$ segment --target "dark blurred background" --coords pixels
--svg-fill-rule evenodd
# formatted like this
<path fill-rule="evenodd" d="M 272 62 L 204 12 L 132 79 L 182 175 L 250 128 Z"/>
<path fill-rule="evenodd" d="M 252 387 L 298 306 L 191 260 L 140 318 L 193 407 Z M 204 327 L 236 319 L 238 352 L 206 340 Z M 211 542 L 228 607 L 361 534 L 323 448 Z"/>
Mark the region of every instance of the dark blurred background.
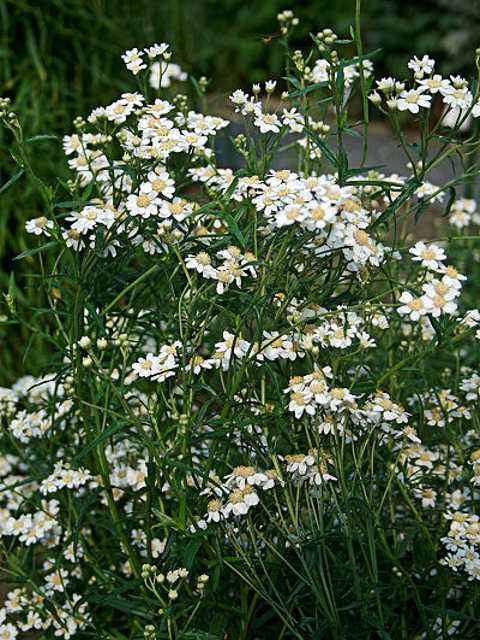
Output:
<path fill-rule="evenodd" d="M 293 43 L 294 48 L 307 49 L 310 45 L 309 33 L 328 27 L 345 36 L 354 18 L 355 0 L 112 0 L 0 0 L 0 95 L 10 97 L 28 136 L 47 133 L 60 135 L 72 131 L 71 122 L 76 115 L 86 115 L 93 107 L 109 103 L 123 91 L 136 87 L 119 56 L 127 49 L 163 41 L 170 42 L 174 54 L 172 59 L 197 78 L 204 75 L 212 79 L 209 89 L 215 97 L 214 104 L 221 104 L 225 93 L 237 88 L 250 88 L 252 82 L 282 75 L 283 51 L 274 38 L 266 37 L 278 33 L 277 12 L 291 8 L 300 19 Z M 377 74 L 402 76 L 411 53 L 428 54 L 437 59 L 442 73 L 460 73 L 470 76 L 474 73 L 473 54 L 480 41 L 480 0 L 363 0 L 362 27 L 366 51 L 382 48 L 382 53 L 375 58 Z M 4 291 L 8 285 L 10 258 L 27 248 L 27 242 L 23 229 L 25 220 L 42 214 L 39 198 L 22 178 L 11 188 L 0 193 L 0 289 Z M 65 173 L 65 163 L 59 142 L 46 141 L 35 146 L 33 159 L 34 169 L 50 183 Z M 11 138 L 2 131 L 0 135 L 0 190 L 16 170 L 11 156 Z M 32 296 L 21 277 L 29 270 L 28 259 L 17 270 L 17 295 L 20 304 Z M 0 366 L 13 366 L 14 362 L 6 362 L 7 350 L 0 348 Z M 0 322 L 0 341 L 3 330 Z"/>

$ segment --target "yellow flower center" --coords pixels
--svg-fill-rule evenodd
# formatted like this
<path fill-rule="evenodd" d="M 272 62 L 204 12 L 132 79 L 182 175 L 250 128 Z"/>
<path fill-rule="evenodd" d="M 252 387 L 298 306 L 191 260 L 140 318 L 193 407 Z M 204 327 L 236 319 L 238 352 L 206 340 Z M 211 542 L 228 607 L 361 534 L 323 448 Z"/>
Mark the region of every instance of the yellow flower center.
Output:
<path fill-rule="evenodd" d="M 152 186 L 155 191 L 162 192 L 165 188 L 167 185 L 166 181 L 160 178 L 156 178 L 152 183 Z"/>
<path fill-rule="evenodd" d="M 151 201 L 149 196 L 145 194 L 143 194 L 137 197 L 137 206 L 141 208 L 145 208 L 149 206 Z"/>

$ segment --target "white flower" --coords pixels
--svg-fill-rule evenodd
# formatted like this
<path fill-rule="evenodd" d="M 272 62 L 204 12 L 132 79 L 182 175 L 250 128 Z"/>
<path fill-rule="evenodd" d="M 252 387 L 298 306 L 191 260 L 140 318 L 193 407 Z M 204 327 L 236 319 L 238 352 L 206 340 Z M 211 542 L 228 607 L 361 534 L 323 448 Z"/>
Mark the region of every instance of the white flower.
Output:
<path fill-rule="evenodd" d="M 296 222 L 300 222 L 305 219 L 306 211 L 300 206 L 291 204 L 293 205 L 288 205 L 283 209 L 278 212 L 275 218 L 275 224 L 279 227 L 288 226 Z"/>
<path fill-rule="evenodd" d="M 249 95 L 243 91 L 237 88 L 229 98 L 232 103 L 238 107 L 240 107 L 244 105 L 248 102 L 249 98 Z"/>
<path fill-rule="evenodd" d="M 311 231 L 323 229 L 329 223 L 333 222 L 337 213 L 337 209 L 333 203 L 327 200 L 324 201 L 312 200 L 306 205 L 306 212 L 302 220 L 304 226 Z"/>
<path fill-rule="evenodd" d="M 456 311 L 457 307 L 455 299 L 458 294 L 458 290 L 454 288 L 450 288 L 446 285 L 438 281 L 433 281 L 432 283 L 423 285 L 425 293 L 424 299 L 429 308 L 429 313 L 434 317 L 438 317 L 443 314 L 451 315 Z"/>
<path fill-rule="evenodd" d="M 144 50 L 150 59 L 161 56 L 167 52 L 170 46 L 166 43 L 156 43 L 149 47 Z"/>
<path fill-rule="evenodd" d="M 151 542 L 152 556 L 152 557 L 156 559 L 157 558 L 165 551 L 167 540 L 165 539 L 162 540 L 158 538 L 152 538 Z"/>
<path fill-rule="evenodd" d="M 418 241 L 408 252 L 413 255 L 412 261 L 420 261 L 422 266 L 434 271 L 438 271 L 442 262 L 446 259 L 446 254 L 442 248 L 432 243 L 428 245 L 421 241 Z"/>
<path fill-rule="evenodd" d="M 245 490 L 235 489 L 230 495 L 227 504 L 222 509 L 222 513 L 226 518 L 231 514 L 237 516 L 246 514 L 251 506 L 258 504 L 259 500 L 258 496 L 251 487 L 245 487 Z"/>
<path fill-rule="evenodd" d="M 372 91 L 368 96 L 368 98 L 372 103 L 373 104 L 377 106 L 381 104 L 382 100 L 381 96 L 380 95 L 377 91 Z"/>
<path fill-rule="evenodd" d="M 18 631 L 17 627 L 10 623 L 0 624 L 0 640 L 15 640 L 18 635 Z"/>
<path fill-rule="evenodd" d="M 305 120 L 303 115 L 301 113 L 297 112 L 295 108 L 288 110 L 283 108 L 282 120 L 282 124 L 287 127 L 293 133 L 301 133 L 304 127 Z"/>
<path fill-rule="evenodd" d="M 166 201 L 162 202 L 159 213 L 161 217 L 165 219 L 172 218 L 179 222 L 181 222 L 191 214 L 193 210 L 193 204 L 185 199 L 179 197 L 175 197 L 170 201 Z"/>
<path fill-rule="evenodd" d="M 455 108 L 462 110 L 467 109 L 471 106 L 473 99 L 471 92 L 466 88 L 459 88 L 449 87 L 448 90 L 442 91 L 443 97 L 443 102 L 450 107 Z"/>
<path fill-rule="evenodd" d="M 188 77 L 178 64 L 165 62 L 161 62 L 157 61 L 152 64 L 150 68 L 150 75 L 149 82 L 151 87 L 157 90 L 161 88 L 167 88 L 171 86 L 172 80 L 181 81 L 185 81 Z"/>
<path fill-rule="evenodd" d="M 277 82 L 273 80 L 269 80 L 265 82 L 265 89 L 266 93 L 273 93 L 276 87 L 277 83 Z"/>
<path fill-rule="evenodd" d="M 224 370 L 228 370 L 232 356 L 233 355 L 239 359 L 244 358 L 250 349 L 250 343 L 239 336 L 232 334 L 227 331 L 223 331 L 223 341 L 215 344 L 216 353 L 220 356 L 222 364 Z"/>
<path fill-rule="evenodd" d="M 452 280 L 448 278 L 445 281 L 445 275 L 442 280 L 434 279 L 423 285 L 423 289 L 426 295 L 427 296 L 432 299 L 436 296 L 441 296 L 448 301 L 452 300 L 459 295 L 461 286 L 458 280 Z"/>
<path fill-rule="evenodd" d="M 303 414 L 305 412 L 309 415 L 314 415 L 316 411 L 314 403 L 312 402 L 313 398 L 313 394 L 309 391 L 295 391 L 290 396 L 290 401 L 288 407 L 289 411 L 293 412 L 298 420 Z"/>
<path fill-rule="evenodd" d="M 79 251 L 85 247 L 85 243 L 82 238 L 80 233 L 74 229 L 67 229 L 62 232 L 62 236 L 65 241 L 67 247 L 73 248 L 74 250 Z"/>
<path fill-rule="evenodd" d="M 161 369 L 160 361 L 159 357 L 149 352 L 144 358 L 142 357 L 132 365 L 133 371 L 140 377 L 151 377 L 159 373 Z"/>
<path fill-rule="evenodd" d="M 174 181 L 170 176 L 167 171 L 162 168 L 158 167 L 156 169 L 148 174 L 148 180 L 153 191 L 164 196 L 165 198 L 170 199 L 172 198 L 175 192 L 175 185 Z"/>
<path fill-rule="evenodd" d="M 126 207 L 132 216 L 140 216 L 144 218 L 147 218 L 158 213 L 158 208 L 162 201 L 158 197 L 158 192 L 154 190 L 151 182 L 146 182 L 141 184 L 138 195 L 129 195 L 126 202 Z"/>
<path fill-rule="evenodd" d="M 194 256 L 192 255 L 187 257 L 185 262 L 187 269 L 195 270 L 202 275 L 207 278 L 213 278 L 215 274 L 215 270 L 212 266 L 210 256 L 205 252 L 201 252 Z"/>
<path fill-rule="evenodd" d="M 431 104 L 431 96 L 424 93 L 419 89 L 410 89 L 410 90 L 402 92 L 396 102 L 397 107 L 399 111 L 407 111 L 407 110 L 413 114 L 418 114 L 420 107 L 425 108 L 430 108 Z"/>
<path fill-rule="evenodd" d="M 70 573 L 66 570 L 61 568 L 45 576 L 45 590 L 47 594 L 51 596 L 55 591 L 60 592 L 64 591 L 69 582 L 68 577 Z"/>
<path fill-rule="evenodd" d="M 427 89 L 431 94 L 435 94 L 439 92 L 449 91 L 451 86 L 449 81 L 438 74 L 436 74 L 431 77 L 419 81 L 418 84 L 425 89 Z"/>
<path fill-rule="evenodd" d="M 403 292 L 398 300 L 403 304 L 397 310 L 398 313 L 402 315 L 408 315 L 412 321 L 416 321 L 420 319 L 420 316 L 424 315 L 428 313 L 428 308 L 422 298 L 416 298 L 409 292 Z"/>
<path fill-rule="evenodd" d="M 466 276 L 458 272 L 454 267 L 450 265 L 448 266 L 442 265 L 442 267 L 439 271 L 444 274 L 442 278 L 442 282 L 449 286 L 459 289 L 462 287 L 461 282 L 467 280 Z"/>
<path fill-rule="evenodd" d="M 194 131 L 190 131 L 182 131 L 183 138 L 188 145 L 194 149 L 199 149 L 204 148 L 208 141 L 208 139 L 206 136 L 200 135 Z"/>
<path fill-rule="evenodd" d="M 80 234 L 84 234 L 93 229 L 99 224 L 102 224 L 110 228 L 114 221 L 114 215 L 111 209 L 96 207 L 97 206 L 88 205 L 79 212 L 72 212 L 66 219 L 73 222 L 72 229 Z"/>
<path fill-rule="evenodd" d="M 310 467 L 314 466 L 315 462 L 315 457 L 310 454 L 306 455 L 298 454 L 292 455 L 285 455 L 286 469 L 287 472 L 301 476 L 305 476 L 307 473 Z"/>
<path fill-rule="evenodd" d="M 52 220 L 50 220 L 44 216 L 28 220 L 25 225 L 26 231 L 35 235 L 49 235 L 48 230 L 53 228 L 54 224 Z"/>
<path fill-rule="evenodd" d="M 135 48 L 126 51 L 122 56 L 127 68 L 135 75 L 136 75 L 142 70 L 147 68 L 147 65 L 143 61 L 143 57 L 144 53 L 139 51 L 137 48 Z"/>
<path fill-rule="evenodd" d="M 281 122 L 276 114 L 268 114 L 258 113 L 254 121 L 254 125 L 259 129 L 261 133 L 266 133 L 270 132 L 277 133 L 280 131 Z"/>
<path fill-rule="evenodd" d="M 126 92 L 121 94 L 121 99 L 124 103 L 129 104 L 133 106 L 140 107 L 144 103 L 144 99 L 143 95 L 137 92 L 132 93 Z"/>
<path fill-rule="evenodd" d="M 388 94 L 392 93 L 395 88 L 396 84 L 396 83 L 395 79 L 391 77 L 386 77 L 388 78 L 382 78 L 382 79 L 378 81 L 377 79 L 376 83 L 379 90 L 386 94 Z"/>
<path fill-rule="evenodd" d="M 435 61 L 427 56 L 429 55 L 425 55 L 420 59 L 416 56 L 408 62 L 408 67 L 414 71 L 416 77 L 422 78 L 424 74 L 430 75 L 433 71 L 435 65 Z"/>
<path fill-rule="evenodd" d="M 207 514 L 205 518 L 207 522 L 220 522 L 222 515 L 222 509 L 223 505 L 221 500 L 217 499 L 214 499 L 208 502 L 207 509 Z"/>
<path fill-rule="evenodd" d="M 146 105 L 145 111 L 147 114 L 151 114 L 157 118 L 159 118 L 164 115 L 165 115 L 174 109 L 174 107 L 171 103 L 166 100 L 156 99 L 153 104 Z"/>
<path fill-rule="evenodd" d="M 108 120 L 114 122 L 114 124 L 120 124 L 126 121 L 127 117 L 132 113 L 135 107 L 133 103 L 123 99 L 120 99 L 106 107 L 105 114 Z"/>

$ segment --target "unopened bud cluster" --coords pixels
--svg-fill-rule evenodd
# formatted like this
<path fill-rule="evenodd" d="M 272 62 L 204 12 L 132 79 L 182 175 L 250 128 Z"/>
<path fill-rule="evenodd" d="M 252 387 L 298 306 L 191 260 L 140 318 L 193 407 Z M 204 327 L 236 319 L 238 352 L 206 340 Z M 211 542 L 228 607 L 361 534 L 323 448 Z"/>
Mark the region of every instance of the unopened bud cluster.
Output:
<path fill-rule="evenodd" d="M 337 34 L 333 32 L 331 28 L 326 28 L 316 34 L 316 40 L 319 51 L 324 51 L 328 49 L 334 45 L 338 38 Z"/>

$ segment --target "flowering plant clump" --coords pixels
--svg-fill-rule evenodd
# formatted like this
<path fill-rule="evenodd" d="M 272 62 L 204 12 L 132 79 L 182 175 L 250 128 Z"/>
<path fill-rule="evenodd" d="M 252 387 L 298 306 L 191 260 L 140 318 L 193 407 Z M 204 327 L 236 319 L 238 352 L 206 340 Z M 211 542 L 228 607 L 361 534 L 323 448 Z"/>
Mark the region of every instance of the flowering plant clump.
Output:
<path fill-rule="evenodd" d="M 374 63 L 363 53 L 358 16 L 351 38 L 342 40 L 328 28 L 314 36 L 312 52 L 290 51 L 287 41 L 297 21 L 289 10 L 278 15 L 287 61 L 284 91 L 277 98 L 275 81 L 231 94 L 232 118 L 242 120 L 244 132 L 231 141 L 242 162 L 238 172 L 218 165 L 216 140 L 230 123 L 225 118 L 196 111 L 184 95 L 170 93 L 187 75 L 171 62 L 168 44 L 127 51 L 123 57 L 140 88 L 76 121 L 76 133 L 63 138 L 72 178 L 51 189 L 32 176 L 46 203 L 43 215 L 26 223 L 36 245 L 25 254 L 38 256 L 48 305 L 31 321 L 51 348 L 50 366 L 40 378 L 27 375 L 0 392 L 2 431 L 0 445 L 0 532 L 3 577 L 10 587 L 0 612 L 0 639 L 9 640 L 36 629 L 46 638 L 158 639 L 337 638 L 477 638 L 479 633 L 480 525 L 478 504 L 480 479 L 479 372 L 480 311 L 476 309 L 473 277 L 479 257 L 474 248 L 480 216 L 475 202 L 455 190 L 478 175 L 476 132 L 466 138 L 463 124 L 480 115 L 477 83 L 440 76 L 429 56 L 411 59 L 402 79 L 374 79 Z M 369 109 L 377 108 L 390 120 L 405 155 L 405 176 L 367 165 Z M 433 210 L 448 216 L 436 240 L 418 238 L 410 223 Z M 28 155 L 20 124 L 3 99 L 3 121 L 15 137 L 18 160 L 29 173 Z M 439 187 L 429 181 L 430 170 L 452 157 L 461 158 L 463 169 Z M 351 166 L 345 138 L 362 139 L 361 166 Z M 11 322 L 21 322 L 12 291 L 7 297 Z M 279 169 L 279 152 L 293 149 L 289 166 Z M 404 125 L 417 126 L 416 142 L 409 142 Z M 202 102 L 207 84 L 203 78 L 194 84 Z M 362 107 L 360 122 L 349 113 L 358 101 Z M 443 119 L 454 109 L 457 116 L 448 128 Z M 44 254 L 54 257 L 46 269 Z"/>

